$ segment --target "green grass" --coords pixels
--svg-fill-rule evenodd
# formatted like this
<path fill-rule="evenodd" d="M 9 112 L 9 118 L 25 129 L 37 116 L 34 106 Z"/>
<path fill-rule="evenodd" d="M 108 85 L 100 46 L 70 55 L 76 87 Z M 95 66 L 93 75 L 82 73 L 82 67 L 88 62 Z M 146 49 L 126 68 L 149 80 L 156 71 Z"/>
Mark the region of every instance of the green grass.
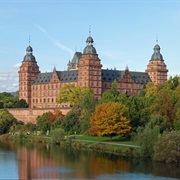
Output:
<path fill-rule="evenodd" d="M 76 136 L 76 139 L 79 140 L 91 141 L 102 142 L 110 142 L 110 138 L 109 137 L 105 137 L 91 136 Z M 112 143 L 122 144 L 135 145 L 137 144 L 133 141 L 130 141 L 124 138 L 125 137 L 116 136 L 112 138 Z"/>

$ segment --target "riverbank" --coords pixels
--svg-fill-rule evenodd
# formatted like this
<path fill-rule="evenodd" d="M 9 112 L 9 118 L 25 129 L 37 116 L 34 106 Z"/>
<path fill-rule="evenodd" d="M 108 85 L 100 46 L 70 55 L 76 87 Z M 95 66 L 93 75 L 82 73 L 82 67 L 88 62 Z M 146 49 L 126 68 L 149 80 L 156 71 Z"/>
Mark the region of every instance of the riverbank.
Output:
<path fill-rule="evenodd" d="M 135 151 L 135 150 L 139 148 L 134 142 L 128 141 L 118 141 L 119 137 L 115 137 L 112 142 L 109 142 L 109 139 L 105 137 L 101 137 L 83 136 L 72 136 L 76 138 L 72 138 L 68 137 L 67 138 L 57 142 L 53 142 L 50 136 L 46 136 L 26 135 L 20 134 L 18 135 L 5 134 L 0 136 L 0 141 L 7 140 L 11 140 L 15 142 L 28 143 L 28 142 L 35 143 L 46 143 L 51 144 L 55 143 L 56 144 L 62 148 L 68 148 L 82 150 L 86 150 L 97 151 L 97 152 L 113 154 L 125 157 L 134 157 Z"/>

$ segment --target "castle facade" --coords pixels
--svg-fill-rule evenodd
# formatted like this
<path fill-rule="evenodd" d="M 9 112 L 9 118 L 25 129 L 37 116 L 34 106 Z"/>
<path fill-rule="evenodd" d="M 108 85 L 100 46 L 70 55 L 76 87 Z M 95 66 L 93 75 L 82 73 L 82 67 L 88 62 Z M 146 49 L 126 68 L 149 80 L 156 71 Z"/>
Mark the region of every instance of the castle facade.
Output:
<path fill-rule="evenodd" d="M 86 41 L 87 44 L 82 53 L 80 52 L 75 52 L 73 59 L 69 61 L 68 66 L 66 71 L 57 71 L 55 67 L 52 72 L 41 73 L 35 57 L 33 54 L 33 48 L 29 45 L 26 50 L 26 55 L 25 55 L 19 70 L 19 99 L 25 99 L 31 108 L 46 108 L 65 107 L 69 104 L 56 104 L 56 98 L 63 87 L 67 84 L 75 84 L 75 86 L 87 86 L 91 88 L 96 98 L 99 99 L 102 95 L 103 92 L 111 88 L 111 84 L 115 79 L 117 82 L 117 90 L 123 94 L 129 96 L 133 94 L 139 93 L 143 86 L 149 82 L 153 81 L 156 85 L 164 83 L 167 79 L 167 73 L 168 71 L 166 65 L 160 52 L 160 47 L 157 43 L 154 47 L 154 52 L 145 71 L 146 72 L 141 72 L 131 71 L 127 68 L 124 70 L 115 70 L 103 69 L 102 66 L 101 61 L 93 44 L 93 39 L 90 35 Z"/>

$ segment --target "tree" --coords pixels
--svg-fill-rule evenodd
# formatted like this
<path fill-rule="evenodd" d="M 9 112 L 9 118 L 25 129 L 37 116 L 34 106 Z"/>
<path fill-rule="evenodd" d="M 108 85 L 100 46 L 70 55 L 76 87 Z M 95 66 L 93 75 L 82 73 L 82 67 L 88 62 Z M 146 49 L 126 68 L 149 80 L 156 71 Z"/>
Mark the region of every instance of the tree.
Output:
<path fill-rule="evenodd" d="M 175 117 L 174 110 L 173 100 L 171 96 L 171 95 L 162 89 L 159 91 L 158 92 L 154 101 L 151 108 L 152 112 L 152 113 L 161 115 L 161 116 L 165 117 L 170 128 L 171 126 L 172 128 L 174 117 Z"/>
<path fill-rule="evenodd" d="M 101 103 L 114 102 L 119 102 L 119 97 L 120 93 L 117 89 L 116 86 L 117 88 L 117 82 L 116 80 L 114 81 L 113 82 L 111 86 L 111 89 L 104 92 L 102 95 L 101 99 L 99 101 L 100 105 Z"/>
<path fill-rule="evenodd" d="M 60 141 L 64 138 L 65 134 L 64 130 L 60 128 L 55 128 L 53 131 L 52 129 L 50 134 L 52 138 L 52 141 L 56 143 L 60 143 L 58 142 Z"/>
<path fill-rule="evenodd" d="M 15 104 L 15 108 L 28 108 L 28 106 L 27 102 L 23 99 L 20 100 L 16 102 L 18 103 Z"/>
<path fill-rule="evenodd" d="M 79 123 L 81 130 L 83 133 L 87 133 L 90 127 L 90 118 L 92 114 L 95 110 L 96 102 L 96 100 L 93 94 L 92 93 L 88 93 L 84 95 L 81 102 L 79 104 L 79 108 L 81 109 L 79 117 Z"/>
<path fill-rule="evenodd" d="M 73 90 L 75 87 L 75 85 L 73 84 L 68 84 L 64 86 L 61 90 L 58 96 L 57 97 L 57 103 L 61 103 L 59 104 L 69 102 L 71 103 L 70 100 L 71 102 L 70 98 L 70 94 L 71 95 Z"/>
<path fill-rule="evenodd" d="M 159 132 L 160 134 L 159 127 L 160 126 L 155 125 L 155 126 L 151 128 L 148 126 L 144 127 L 146 128 L 138 127 L 137 130 L 137 134 L 136 139 L 140 147 L 138 150 L 139 150 L 140 156 L 149 158 L 153 157 L 154 151 L 153 147 L 156 142 L 158 138 Z"/>
<path fill-rule="evenodd" d="M 36 126 L 37 126 L 37 130 L 42 131 L 43 135 L 44 134 L 49 130 L 50 130 L 50 122 L 49 118 L 48 113 L 44 113 L 43 115 L 37 117 L 37 121 Z"/>
<path fill-rule="evenodd" d="M 158 140 L 155 144 L 154 149 L 154 160 L 159 161 L 163 161 L 167 163 L 175 162 L 178 163 L 180 162 L 180 131 L 172 131 L 170 132 L 165 132 L 160 136 L 159 136 Z"/>
<path fill-rule="evenodd" d="M 12 125 L 17 123 L 17 121 L 12 114 L 11 114 L 6 110 L 2 109 L 4 110 L 0 110 L 0 135 L 3 134 L 8 133 L 10 129 L 10 128 Z"/>
<path fill-rule="evenodd" d="M 78 118 L 74 112 L 72 111 L 70 111 L 61 121 L 60 127 L 65 130 L 66 133 L 73 134 L 76 132 L 77 133 L 79 133 L 81 130 L 79 126 L 79 123 Z"/>
<path fill-rule="evenodd" d="M 146 84 L 145 91 L 145 97 L 155 96 L 158 90 L 157 86 L 152 82 L 150 82 Z"/>
<path fill-rule="evenodd" d="M 70 103 L 71 106 L 75 106 L 74 105 L 79 103 L 82 99 L 84 95 L 88 93 L 92 93 L 92 90 L 88 87 L 85 86 L 81 87 L 75 87 L 75 85 L 73 84 L 67 84 L 69 85 L 65 85 L 61 90 L 57 98 L 57 103 Z"/>
<path fill-rule="evenodd" d="M 97 106 L 96 109 L 95 113 L 91 116 L 90 122 L 91 126 L 90 131 L 89 129 L 91 135 L 105 136 L 105 135 L 110 137 L 110 141 L 112 141 L 112 136 L 116 135 L 117 134 L 125 134 L 130 131 L 131 128 L 129 124 L 129 119 L 128 121 L 127 116 L 128 108 L 124 105 L 120 103 L 108 102 L 110 103 L 102 103 L 102 104 Z"/>
<path fill-rule="evenodd" d="M 139 125 L 141 125 L 140 119 L 142 114 L 141 113 L 142 109 L 144 108 L 143 103 L 143 97 L 136 95 L 132 95 L 132 97 L 131 95 L 127 101 L 128 111 L 129 109 L 128 114 L 130 119 L 130 123 L 134 131 Z"/>

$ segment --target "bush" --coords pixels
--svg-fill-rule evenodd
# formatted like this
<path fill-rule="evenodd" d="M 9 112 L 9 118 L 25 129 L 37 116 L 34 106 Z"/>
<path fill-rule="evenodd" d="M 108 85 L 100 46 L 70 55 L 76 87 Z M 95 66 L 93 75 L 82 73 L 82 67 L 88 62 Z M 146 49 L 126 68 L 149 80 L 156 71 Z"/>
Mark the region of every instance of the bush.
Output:
<path fill-rule="evenodd" d="M 64 140 L 65 134 L 64 130 L 60 128 L 55 128 L 57 129 L 52 130 L 50 134 L 51 134 L 52 140 L 53 142 L 58 143 L 59 143 L 63 138 Z"/>
<path fill-rule="evenodd" d="M 173 162 L 180 163 L 180 131 L 173 131 L 169 132 L 165 132 L 160 136 L 159 136 L 158 140 L 155 144 L 154 149 L 154 160 L 157 161 L 163 161 L 167 163 Z"/>

